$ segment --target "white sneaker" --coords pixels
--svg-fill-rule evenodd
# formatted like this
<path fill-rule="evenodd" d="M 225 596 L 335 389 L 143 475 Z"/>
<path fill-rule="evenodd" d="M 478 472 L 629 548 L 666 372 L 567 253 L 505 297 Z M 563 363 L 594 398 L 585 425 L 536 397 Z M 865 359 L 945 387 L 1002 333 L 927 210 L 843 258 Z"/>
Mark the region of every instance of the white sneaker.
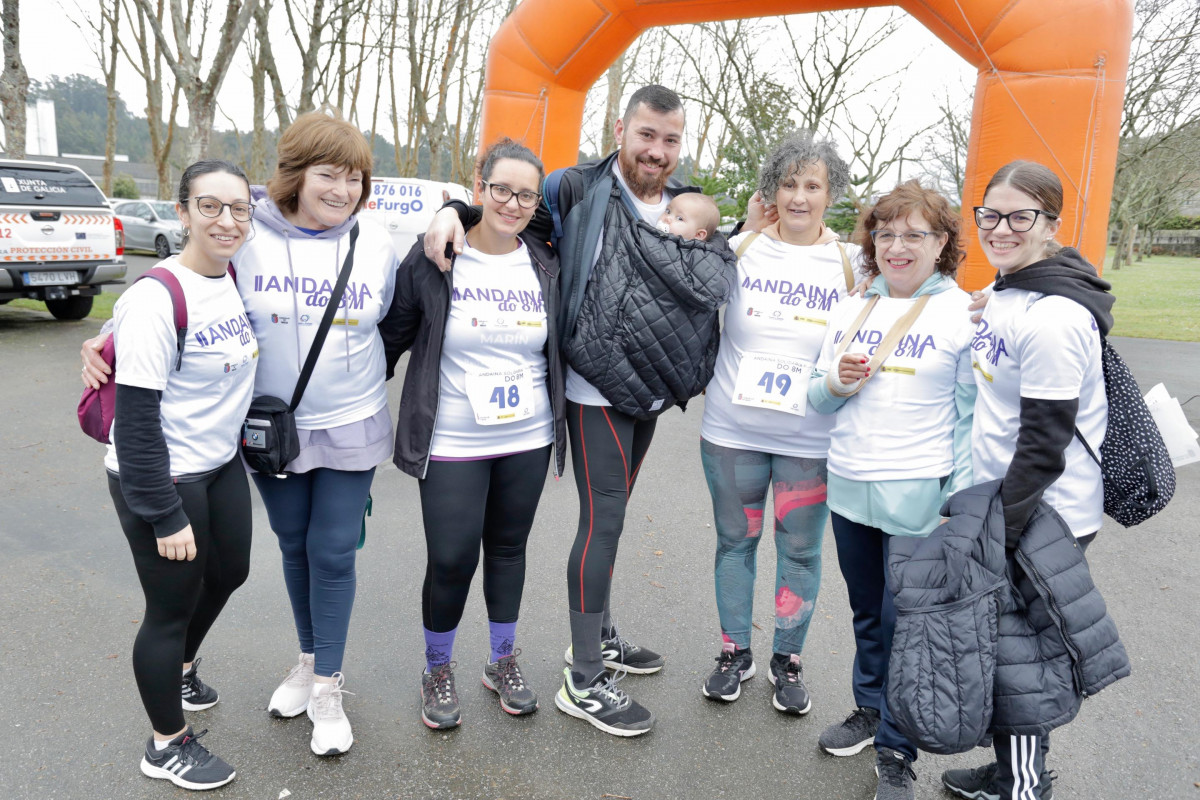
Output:
<path fill-rule="evenodd" d="M 303 713 L 308 707 L 314 681 L 314 655 L 301 653 L 298 665 L 291 670 L 286 678 L 273 693 L 268 706 L 269 713 L 276 717 L 291 718 Z"/>
<path fill-rule="evenodd" d="M 310 746 L 313 752 L 318 755 L 336 755 L 348 752 L 354 741 L 350 724 L 342 708 L 342 694 L 353 694 L 343 690 L 344 675 L 339 672 L 334 674 L 335 683 L 313 683 L 311 697 L 306 714 L 315 723 Z"/>

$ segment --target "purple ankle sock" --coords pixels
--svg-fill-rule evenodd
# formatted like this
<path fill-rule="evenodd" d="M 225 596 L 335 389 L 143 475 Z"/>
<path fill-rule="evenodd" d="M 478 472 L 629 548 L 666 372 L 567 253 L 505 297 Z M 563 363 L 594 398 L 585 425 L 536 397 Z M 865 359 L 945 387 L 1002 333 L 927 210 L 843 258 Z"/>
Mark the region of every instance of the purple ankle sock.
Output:
<path fill-rule="evenodd" d="M 423 628 L 426 647 L 425 654 L 428 671 L 432 672 L 435 668 L 451 661 L 453 649 L 457 628 L 444 632 L 436 632 Z"/>
<path fill-rule="evenodd" d="M 517 625 L 515 621 L 511 623 L 496 622 L 489 620 L 491 655 L 490 659 L 493 664 L 504 656 L 511 655 L 514 651 L 515 633 Z"/>

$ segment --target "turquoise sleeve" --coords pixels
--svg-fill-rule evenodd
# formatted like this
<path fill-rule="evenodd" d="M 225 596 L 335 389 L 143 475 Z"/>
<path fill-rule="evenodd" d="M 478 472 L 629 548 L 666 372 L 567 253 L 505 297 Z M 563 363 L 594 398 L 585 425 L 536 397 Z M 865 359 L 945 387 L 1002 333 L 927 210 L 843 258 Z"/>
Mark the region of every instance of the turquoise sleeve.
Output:
<path fill-rule="evenodd" d="M 953 493 L 973 485 L 972 458 L 972 429 L 977 387 L 974 383 L 965 383 L 957 382 L 955 390 L 955 403 L 957 418 L 954 429 L 953 446 L 955 465 L 948 493 Z"/>
<path fill-rule="evenodd" d="M 819 413 L 824 414 L 832 414 L 842 407 L 849 398 L 836 396 L 829 389 L 825 377 L 826 373 L 815 368 L 809 381 L 808 394 L 809 406 Z"/>

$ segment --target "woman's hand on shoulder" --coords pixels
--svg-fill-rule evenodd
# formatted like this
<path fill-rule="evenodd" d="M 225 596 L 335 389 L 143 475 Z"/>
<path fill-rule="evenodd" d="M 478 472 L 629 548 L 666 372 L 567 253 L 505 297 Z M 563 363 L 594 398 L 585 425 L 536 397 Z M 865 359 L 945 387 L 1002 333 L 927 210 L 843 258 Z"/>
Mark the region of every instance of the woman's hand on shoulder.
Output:
<path fill-rule="evenodd" d="M 450 270 L 453 260 L 447 253 L 447 245 L 452 245 L 452 252 L 457 255 L 462 253 L 465 233 L 457 212 L 454 208 L 442 208 L 435 215 L 424 236 L 424 255 L 436 264 L 441 271 L 446 272 Z"/>
<path fill-rule="evenodd" d="M 968 305 L 968 311 L 971 312 L 971 321 L 977 324 L 981 321 L 983 308 L 985 308 L 991 296 L 991 292 L 976 290 L 971 293 L 972 302 Z"/>
<path fill-rule="evenodd" d="M 180 531 L 169 536 L 157 539 L 158 552 L 160 556 L 172 560 L 184 560 L 191 561 L 196 558 L 197 552 L 192 528 L 190 524 Z"/>
<path fill-rule="evenodd" d="M 100 354 L 111 333 L 103 333 L 95 337 L 85 340 L 81 348 L 82 368 L 81 378 L 85 388 L 99 389 L 101 385 L 108 382 L 108 376 L 112 370 L 110 366 L 105 363 Z"/>

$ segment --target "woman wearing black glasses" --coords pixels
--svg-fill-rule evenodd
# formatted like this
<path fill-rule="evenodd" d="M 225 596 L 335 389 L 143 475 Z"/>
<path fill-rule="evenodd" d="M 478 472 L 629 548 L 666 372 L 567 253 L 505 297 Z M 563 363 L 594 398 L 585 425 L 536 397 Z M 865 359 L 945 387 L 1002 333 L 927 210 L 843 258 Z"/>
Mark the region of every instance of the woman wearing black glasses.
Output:
<path fill-rule="evenodd" d="M 828 499 L 839 562 L 851 605 L 856 646 L 852 682 L 856 711 L 821 734 L 818 744 L 831 755 L 849 756 L 873 743 L 878 777 L 877 800 L 913 800 L 915 748 L 895 725 L 886 703 L 888 670 L 896 613 L 884 572 L 893 538 L 926 536 L 940 523 L 940 505 L 949 494 L 973 484 L 970 445 L 976 388 L 971 367 L 972 324 L 965 310 L 970 299 L 954 280 L 962 256 L 958 216 L 943 196 L 911 180 L 896 187 L 863 215 L 859 235 L 863 248 L 863 273 L 874 278 L 864 296 L 848 299 L 830 321 L 808 398 L 816 411 L 835 414 L 828 459 Z"/>
<path fill-rule="evenodd" d="M 142 773 L 193 791 L 215 788 L 234 780 L 235 769 L 201 745 L 182 713 L 211 708 L 219 696 L 197 676 L 198 649 L 234 590 L 244 583 L 249 571 L 251 512 L 248 484 L 238 453 L 238 439 L 253 390 L 259 346 L 227 264 L 251 234 L 251 190 L 241 169 L 227 162 L 213 160 L 194 163 L 182 173 L 176 210 L 185 230 L 185 247 L 179 255 L 162 261 L 124 293 L 114 307 L 114 348 L 119 361 L 112 438 L 105 460 L 111 497 L 131 551 L 147 606 L 134 644 L 132 662 L 138 690 L 154 731 L 141 760 Z M 180 340 L 175 310 L 187 321 L 187 335 Z"/>
<path fill-rule="evenodd" d="M 1101 361 L 1101 340 L 1112 326 L 1110 287 L 1078 251 L 1055 242 L 1064 197 L 1061 182 L 1049 168 L 1033 162 L 1013 161 L 994 174 L 975 213 L 980 246 L 999 274 L 975 336 L 974 350 L 979 389 L 972 446 L 975 481 L 1003 479 L 1001 491 L 1007 548 L 1011 557 L 1038 502 L 1044 499 L 1069 527 L 1081 549 L 1087 547 L 1102 524 L 1103 488 L 1100 467 L 1089 455 L 1080 437 L 1097 453 L 1107 431 L 1107 405 Z M 945 788 L 962 797 L 1050 797 L 1052 788 L 1044 760 L 1049 749 L 1048 735 L 1010 735 L 1003 731 L 1015 706 L 1024 711 L 1038 706 L 1029 698 L 1060 688 L 1070 695 L 1083 686 L 1056 686 L 1052 670 L 1029 664 L 1036 678 L 1024 684 L 1024 695 L 996 696 L 994 748 L 997 760 L 978 769 L 950 770 L 942 775 Z"/>
<path fill-rule="evenodd" d="M 563 470 L 565 429 L 564 376 L 557 347 L 558 259 L 548 245 L 524 231 L 539 203 L 544 168 L 535 155 L 523 146 L 505 138 L 488 148 L 479 162 L 476 192 L 482 201 L 482 220 L 467 232 L 465 247 L 446 273 L 425 256 L 422 236 L 402 261 L 391 309 L 381 328 L 390 375 L 402 352 L 411 350 L 402 397 L 394 459 L 400 469 L 418 479 L 428 555 L 422 597 L 426 668 L 422 676 L 422 721 L 432 729 L 454 728 L 461 723 L 452 659 L 455 636 L 482 547 L 491 651 L 483 670 L 483 685 L 497 693 L 502 710 L 514 715 L 533 713 L 538 707 L 537 695 L 524 681 L 514 645 L 525 574 L 525 550 L 553 446 L 556 477 Z"/>

